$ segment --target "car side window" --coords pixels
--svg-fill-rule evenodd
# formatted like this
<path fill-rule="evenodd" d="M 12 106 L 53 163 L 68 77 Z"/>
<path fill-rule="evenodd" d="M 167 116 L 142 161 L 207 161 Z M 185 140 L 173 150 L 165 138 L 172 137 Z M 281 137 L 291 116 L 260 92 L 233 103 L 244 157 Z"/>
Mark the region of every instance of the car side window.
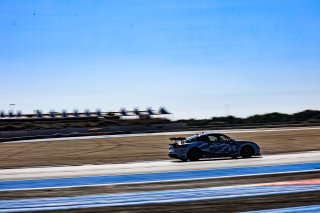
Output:
<path fill-rule="evenodd" d="M 230 142 L 231 139 L 229 137 L 222 135 L 218 136 L 220 137 L 220 141 L 223 142 Z"/>
<path fill-rule="evenodd" d="M 200 136 L 199 139 L 201 141 L 209 141 L 209 140 L 208 136 L 204 135 L 202 136 Z"/>
<path fill-rule="evenodd" d="M 217 136 L 213 135 L 209 135 L 208 138 L 210 142 L 214 142 L 218 141 L 218 140 Z"/>

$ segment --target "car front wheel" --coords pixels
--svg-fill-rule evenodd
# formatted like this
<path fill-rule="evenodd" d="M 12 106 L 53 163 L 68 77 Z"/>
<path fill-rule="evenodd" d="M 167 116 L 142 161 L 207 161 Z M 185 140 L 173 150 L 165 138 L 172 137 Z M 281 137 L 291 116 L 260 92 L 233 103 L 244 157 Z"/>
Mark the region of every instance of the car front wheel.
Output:
<path fill-rule="evenodd" d="M 252 147 L 250 146 L 245 146 L 243 147 L 242 148 L 240 154 L 242 158 L 248 158 L 252 157 L 252 156 L 254 153 L 254 151 Z"/>

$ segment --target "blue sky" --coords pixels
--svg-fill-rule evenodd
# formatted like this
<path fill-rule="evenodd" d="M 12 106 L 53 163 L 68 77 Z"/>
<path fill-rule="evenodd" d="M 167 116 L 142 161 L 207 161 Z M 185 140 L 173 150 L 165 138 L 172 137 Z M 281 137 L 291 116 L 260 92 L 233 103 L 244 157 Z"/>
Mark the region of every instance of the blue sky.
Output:
<path fill-rule="evenodd" d="M 104 110 L 117 110 L 124 107 L 129 109 L 164 106 L 174 113 L 173 119 L 188 118 L 206 118 L 225 115 L 225 104 L 230 106 L 230 114 L 241 117 L 258 113 L 279 112 L 291 113 L 307 109 L 320 109 L 320 2 L 315 0 L 232 0 L 127 0 L 83 1 L 79 0 L 33 1 L 2 0 L 0 6 L 0 57 L 1 91 L 0 109 L 9 110 L 9 103 L 16 103 L 15 109 L 20 109 L 24 112 L 31 112 L 35 109 L 46 111 L 78 108 L 79 110 L 100 108 Z"/>

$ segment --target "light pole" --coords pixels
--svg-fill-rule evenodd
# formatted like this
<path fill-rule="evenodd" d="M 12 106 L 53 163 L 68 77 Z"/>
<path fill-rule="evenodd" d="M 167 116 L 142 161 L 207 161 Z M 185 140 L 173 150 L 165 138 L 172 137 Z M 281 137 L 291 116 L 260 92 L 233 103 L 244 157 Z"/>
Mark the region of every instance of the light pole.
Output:
<path fill-rule="evenodd" d="M 231 108 L 230 104 L 225 104 L 224 108 L 225 106 L 225 115 L 226 117 L 230 115 L 230 106 Z"/>

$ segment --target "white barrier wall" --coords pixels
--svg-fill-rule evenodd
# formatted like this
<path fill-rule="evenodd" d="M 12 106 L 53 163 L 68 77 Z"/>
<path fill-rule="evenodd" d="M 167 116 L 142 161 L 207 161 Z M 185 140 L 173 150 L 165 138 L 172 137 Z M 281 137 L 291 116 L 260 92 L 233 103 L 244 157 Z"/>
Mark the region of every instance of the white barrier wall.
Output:
<path fill-rule="evenodd" d="M 74 128 L 52 129 L 30 130 L 5 131 L 0 131 L 0 138 L 11 138 L 15 137 L 34 136 L 46 136 L 50 137 L 50 135 L 59 134 L 83 133 L 102 132 L 110 133 L 115 132 L 121 132 L 123 131 L 132 133 L 143 132 L 148 132 L 152 131 L 159 132 L 164 131 L 177 130 L 182 129 L 186 127 L 186 125 L 182 123 L 174 123 L 170 124 L 159 124 L 139 125 L 117 126 L 108 126 L 96 128 Z"/>

